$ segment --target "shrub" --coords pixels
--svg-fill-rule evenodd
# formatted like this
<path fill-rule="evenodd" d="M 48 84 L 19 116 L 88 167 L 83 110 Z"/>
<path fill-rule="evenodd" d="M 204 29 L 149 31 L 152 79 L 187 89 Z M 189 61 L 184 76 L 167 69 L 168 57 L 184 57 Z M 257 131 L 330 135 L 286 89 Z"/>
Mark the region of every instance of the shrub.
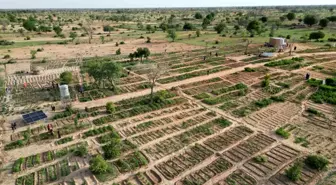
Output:
<path fill-rule="evenodd" d="M 336 38 L 328 38 L 328 41 L 332 42 L 336 42 Z"/>
<path fill-rule="evenodd" d="M 10 54 L 9 56 L 8 54 L 4 56 L 3 59 L 9 59 L 10 58 Z"/>
<path fill-rule="evenodd" d="M 309 38 L 310 40 L 314 39 L 318 40 L 324 38 L 325 36 L 325 34 L 323 32 L 319 31 L 318 32 L 314 32 L 310 33 Z"/>
<path fill-rule="evenodd" d="M 4 40 L 0 40 L 0 44 L 1 46 L 12 45 L 15 43 L 10 41 Z"/>
<path fill-rule="evenodd" d="M 60 82 L 62 85 L 65 84 L 70 84 L 72 80 L 72 73 L 68 71 L 66 71 L 60 74 Z"/>
<path fill-rule="evenodd" d="M 106 112 L 110 113 L 111 114 L 115 112 L 116 111 L 115 106 L 113 102 L 107 102 L 106 105 Z"/>
<path fill-rule="evenodd" d="M 273 96 L 272 95 L 271 100 L 278 102 L 284 102 L 285 101 L 285 97 L 282 95 L 278 96 Z"/>
<path fill-rule="evenodd" d="M 244 71 L 247 72 L 255 72 L 256 70 L 256 69 L 248 67 L 244 68 Z"/>
<path fill-rule="evenodd" d="M 74 152 L 75 157 L 76 156 L 83 157 L 88 154 L 88 150 L 86 146 L 82 145 L 77 148 L 76 149 Z"/>
<path fill-rule="evenodd" d="M 325 80 L 326 84 L 326 85 L 336 87 L 336 78 L 328 78 Z"/>
<path fill-rule="evenodd" d="M 267 162 L 268 158 L 267 160 L 267 156 L 261 155 L 259 156 L 254 157 L 254 161 L 258 163 L 263 163 Z"/>
<path fill-rule="evenodd" d="M 104 152 L 104 157 L 107 159 L 114 159 L 120 156 L 121 152 L 121 143 L 120 139 L 118 139 L 114 138 L 110 140 L 109 144 L 106 145 L 102 147 L 102 148 Z"/>
<path fill-rule="evenodd" d="M 321 156 L 313 155 L 311 155 L 307 157 L 304 162 L 306 163 L 304 164 L 306 164 L 313 169 L 319 170 L 320 171 L 326 169 L 329 163 L 329 161 L 325 158 Z"/>
<path fill-rule="evenodd" d="M 294 165 L 285 171 L 286 175 L 290 180 L 294 181 L 294 182 L 299 180 L 301 176 L 302 167 L 302 163 L 300 162 L 295 162 Z"/>
<path fill-rule="evenodd" d="M 276 130 L 276 134 L 286 139 L 288 139 L 290 137 L 290 133 L 285 130 L 281 127 Z"/>
<path fill-rule="evenodd" d="M 272 103 L 273 101 L 270 99 L 265 98 L 265 99 L 260 100 L 255 102 L 255 105 L 261 108 L 266 107 Z"/>
<path fill-rule="evenodd" d="M 90 166 L 89 168 L 92 173 L 97 174 L 102 174 L 108 172 L 109 166 L 109 165 L 104 159 L 101 155 L 97 155 L 97 156 L 90 160 Z"/>

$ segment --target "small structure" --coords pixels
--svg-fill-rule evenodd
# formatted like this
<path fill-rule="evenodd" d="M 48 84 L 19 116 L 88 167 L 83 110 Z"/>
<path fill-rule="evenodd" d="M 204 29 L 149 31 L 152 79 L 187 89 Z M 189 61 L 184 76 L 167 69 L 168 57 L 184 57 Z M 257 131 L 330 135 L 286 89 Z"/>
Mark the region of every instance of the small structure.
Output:
<path fill-rule="evenodd" d="M 63 103 L 64 107 L 65 107 L 71 103 L 71 101 L 69 89 L 68 85 L 60 85 L 59 88 L 60 92 L 61 102 Z"/>
<path fill-rule="evenodd" d="M 37 111 L 35 112 L 34 112 L 22 115 L 23 119 L 26 124 L 31 124 L 41 120 L 43 120 L 47 118 L 47 115 L 42 111 Z"/>
<path fill-rule="evenodd" d="M 276 37 L 272 37 L 271 39 L 270 37 L 269 44 L 270 46 L 281 49 L 285 49 L 287 45 L 286 40 L 285 38 Z"/>

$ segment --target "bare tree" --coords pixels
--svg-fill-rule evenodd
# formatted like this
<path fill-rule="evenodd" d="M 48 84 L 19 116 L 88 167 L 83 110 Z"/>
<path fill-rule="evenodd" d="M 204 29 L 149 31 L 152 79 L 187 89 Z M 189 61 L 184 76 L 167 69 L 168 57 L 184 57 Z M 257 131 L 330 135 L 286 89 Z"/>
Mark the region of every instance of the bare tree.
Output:
<path fill-rule="evenodd" d="M 246 42 L 246 46 L 244 54 L 247 55 L 248 53 L 248 48 L 249 46 L 252 42 L 252 40 L 247 39 L 243 40 Z"/>
<path fill-rule="evenodd" d="M 148 64 L 140 64 L 137 66 L 135 67 L 141 70 L 145 70 L 146 71 L 146 75 L 148 82 L 149 80 L 151 91 L 150 97 L 151 101 L 152 104 L 153 100 L 154 88 L 156 85 L 156 81 L 163 75 L 168 71 L 168 65 L 165 63 L 152 63 Z"/>
<path fill-rule="evenodd" d="M 93 21 L 89 19 L 88 19 L 83 23 L 82 28 L 86 35 L 87 34 L 89 38 L 89 44 L 91 44 L 91 41 L 93 37 L 93 34 L 94 30 L 92 26 L 93 25 Z"/>

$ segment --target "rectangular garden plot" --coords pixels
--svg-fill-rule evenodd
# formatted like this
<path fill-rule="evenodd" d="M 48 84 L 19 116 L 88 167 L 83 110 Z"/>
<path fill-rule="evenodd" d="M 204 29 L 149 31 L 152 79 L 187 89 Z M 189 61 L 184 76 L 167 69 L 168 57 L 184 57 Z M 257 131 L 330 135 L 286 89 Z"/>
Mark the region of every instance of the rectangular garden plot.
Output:
<path fill-rule="evenodd" d="M 204 142 L 205 145 L 216 151 L 221 151 L 233 144 L 236 143 L 241 140 L 247 136 L 251 135 L 253 132 L 252 130 L 246 127 L 242 126 L 237 126 L 239 127 L 236 127 L 219 135 L 209 139 Z"/>
<path fill-rule="evenodd" d="M 188 175 L 184 178 L 178 182 L 177 181 L 176 185 L 193 184 L 203 184 L 205 183 L 212 178 L 226 171 L 232 167 L 232 164 L 225 159 L 221 157 L 220 157 L 207 166 L 199 170 Z"/>
<path fill-rule="evenodd" d="M 207 110 L 203 108 L 198 108 L 200 109 L 183 111 L 182 112 L 172 116 L 167 116 L 156 120 L 143 122 L 135 126 L 130 127 L 122 130 L 121 133 L 126 136 L 128 137 L 133 135 L 136 134 L 165 125 L 167 125 L 173 122 L 173 121 L 177 121 L 183 119 L 194 116 Z"/>
<path fill-rule="evenodd" d="M 248 173 L 252 174 L 252 175 L 258 179 L 267 177 L 271 174 L 275 172 L 284 165 L 289 162 L 293 160 L 299 155 L 299 151 L 296 150 L 285 145 L 280 145 L 278 146 L 273 148 L 269 151 L 256 157 L 256 158 L 250 160 L 244 164 L 244 166 Z"/>
<path fill-rule="evenodd" d="M 154 167 L 166 178 L 170 180 L 178 176 L 182 173 L 200 163 L 212 155 L 213 155 L 213 152 L 201 145 L 197 144 L 196 145 L 187 150 L 183 153 L 176 156 L 172 158 L 167 161 L 160 163 Z"/>
<path fill-rule="evenodd" d="M 141 145 L 148 143 L 154 140 L 162 137 L 166 135 L 173 134 L 171 133 L 177 132 L 192 126 L 203 122 L 209 120 L 210 120 L 216 117 L 216 114 L 213 114 L 209 112 L 208 113 L 199 115 L 191 119 L 186 120 L 186 121 L 168 126 L 161 129 L 148 132 L 144 134 L 133 137 L 132 139 L 136 144 Z"/>
<path fill-rule="evenodd" d="M 160 142 L 152 146 L 145 148 L 145 151 L 148 155 L 150 157 L 154 160 L 160 159 L 164 156 L 168 155 L 183 148 L 183 147 L 188 145 L 201 139 L 209 136 L 231 125 L 231 122 L 228 121 L 222 118 L 218 118 L 209 122 L 182 133 L 173 137 Z"/>
<path fill-rule="evenodd" d="M 160 184 L 162 181 L 162 179 L 155 171 L 151 170 L 147 170 L 149 171 L 143 172 L 137 173 L 137 174 L 121 182 L 120 184 L 125 185 L 131 184 L 134 185 L 153 185 Z"/>
<path fill-rule="evenodd" d="M 303 167 L 301 172 L 301 176 L 299 180 L 295 182 L 291 181 L 285 174 L 285 170 L 289 168 L 289 167 L 293 164 L 289 165 L 273 176 L 266 182 L 266 185 L 305 185 L 309 184 L 315 179 L 319 176 L 319 172 L 308 167 L 309 166 L 303 165 Z"/>
<path fill-rule="evenodd" d="M 254 136 L 243 142 L 231 149 L 225 152 L 224 155 L 226 157 L 232 161 L 236 163 L 240 162 L 250 157 L 256 153 L 264 149 L 275 142 L 275 140 L 263 134 L 258 134 Z"/>
<path fill-rule="evenodd" d="M 252 177 L 248 174 L 242 170 L 236 170 L 236 171 L 229 175 L 226 179 L 222 180 L 215 184 L 217 185 L 257 185 L 257 181 Z"/>

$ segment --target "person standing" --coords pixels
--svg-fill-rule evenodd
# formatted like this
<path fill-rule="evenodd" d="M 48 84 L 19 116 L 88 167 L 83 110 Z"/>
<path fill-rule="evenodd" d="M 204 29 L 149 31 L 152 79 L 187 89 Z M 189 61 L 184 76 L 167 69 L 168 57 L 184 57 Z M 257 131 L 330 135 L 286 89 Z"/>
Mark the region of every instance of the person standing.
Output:
<path fill-rule="evenodd" d="M 57 131 L 58 136 L 59 140 L 61 137 L 60 130 Z"/>

